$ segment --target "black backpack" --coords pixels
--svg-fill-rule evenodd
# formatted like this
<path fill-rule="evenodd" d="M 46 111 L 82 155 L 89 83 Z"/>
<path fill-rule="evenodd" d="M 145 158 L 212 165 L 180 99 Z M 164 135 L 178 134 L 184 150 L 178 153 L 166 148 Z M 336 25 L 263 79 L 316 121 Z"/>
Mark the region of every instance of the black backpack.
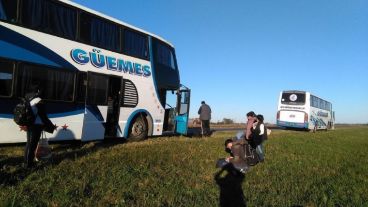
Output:
<path fill-rule="evenodd" d="M 257 153 L 255 148 L 254 148 L 249 144 L 245 144 L 244 146 L 245 154 L 245 158 L 246 162 L 249 166 L 253 166 L 260 162 L 260 159 L 258 153 Z"/>
<path fill-rule="evenodd" d="M 33 112 L 32 108 L 30 104 L 30 100 L 26 98 L 22 98 L 20 103 L 16 105 L 16 106 L 14 109 L 14 118 L 13 118 L 15 123 L 20 126 L 28 126 L 33 125 L 36 117 Z"/>

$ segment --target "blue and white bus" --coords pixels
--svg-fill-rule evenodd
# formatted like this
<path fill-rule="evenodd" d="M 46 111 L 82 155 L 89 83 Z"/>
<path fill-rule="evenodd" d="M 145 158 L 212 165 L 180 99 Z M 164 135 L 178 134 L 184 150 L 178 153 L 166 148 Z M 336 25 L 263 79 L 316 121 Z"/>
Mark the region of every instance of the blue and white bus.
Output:
<path fill-rule="evenodd" d="M 17 126 L 12 120 L 14 107 L 25 94 L 32 83 L 37 82 L 41 84 L 48 115 L 57 128 L 53 134 L 48 137 L 51 141 L 68 140 L 99 140 L 109 137 L 116 137 L 139 140 L 147 137 L 171 133 L 185 134 L 187 129 L 190 95 L 190 90 L 180 84 L 179 72 L 173 45 L 156 35 L 147 32 L 67 0 L 0 0 L 0 143 L 26 142 L 25 127 Z M 167 101 L 175 96 L 175 102 L 170 108 Z"/>
<path fill-rule="evenodd" d="M 282 91 L 279 96 L 277 116 L 277 126 L 289 128 L 295 128 L 311 130 L 326 129 L 334 129 L 334 122 L 335 118 L 331 103 L 311 94 L 310 92 L 293 90 L 287 91 Z"/>

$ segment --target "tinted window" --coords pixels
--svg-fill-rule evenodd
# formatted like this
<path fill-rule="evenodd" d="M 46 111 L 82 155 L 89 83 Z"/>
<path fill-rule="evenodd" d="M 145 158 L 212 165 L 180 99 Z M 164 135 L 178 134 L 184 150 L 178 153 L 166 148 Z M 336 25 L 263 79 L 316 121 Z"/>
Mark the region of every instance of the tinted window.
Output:
<path fill-rule="evenodd" d="M 18 89 L 18 94 L 20 97 L 24 97 L 26 93 L 30 92 L 28 90 L 32 84 L 39 84 L 42 92 L 41 97 L 45 99 L 51 100 L 64 101 L 73 101 L 74 77 L 74 72 L 64 71 L 54 68 L 50 68 L 43 66 L 29 65 L 25 64 L 20 67 L 18 74 L 18 79 L 17 83 Z"/>
<path fill-rule="evenodd" d="M 14 71 L 13 63 L 6 62 L 0 61 L 0 96 L 8 97 L 12 95 L 13 75 L 13 69 Z"/>
<path fill-rule="evenodd" d="M 14 22 L 16 21 L 17 7 L 17 1 L 15 0 L 0 0 L 0 19 L 2 20 L 11 21 L 9 22 Z"/>
<path fill-rule="evenodd" d="M 298 93 L 286 92 L 282 94 L 282 96 L 281 103 L 284 104 L 297 105 L 301 105 L 305 104 L 305 93 Z"/>
<path fill-rule="evenodd" d="M 52 1 L 38 0 L 26 0 L 28 1 L 23 1 L 22 22 L 25 26 L 44 32 L 49 33 L 66 38 L 71 39 L 75 39 L 76 35 L 77 14 L 75 10 L 62 5 L 58 3 Z"/>
<path fill-rule="evenodd" d="M 89 73 L 88 76 L 88 90 L 87 94 L 88 98 L 88 103 L 91 104 L 102 105 L 106 105 L 107 101 L 108 87 L 108 83 L 109 77 L 105 75 L 97 74 L 93 73 Z"/>
<path fill-rule="evenodd" d="M 318 98 L 314 96 L 310 96 L 312 97 L 312 101 L 311 102 L 312 106 L 318 108 L 319 106 L 319 98 Z"/>
<path fill-rule="evenodd" d="M 147 36 L 130 30 L 125 30 L 124 32 L 123 51 L 125 54 L 143 59 L 148 59 L 148 43 Z"/>
<path fill-rule="evenodd" d="M 118 25 L 113 23 L 91 15 L 86 13 L 81 13 L 80 20 L 80 37 L 83 42 L 99 47 L 115 51 L 119 51 L 120 47 L 120 29 Z"/>
<path fill-rule="evenodd" d="M 311 106 L 322 109 L 330 111 L 331 109 L 331 103 L 327 101 L 321 99 L 317 97 L 311 95 Z"/>
<path fill-rule="evenodd" d="M 158 89 L 158 91 L 165 90 L 177 90 L 180 86 L 180 79 L 178 70 L 176 68 L 176 63 L 174 49 L 169 46 L 163 42 L 155 38 L 152 38 L 153 63 L 154 65 L 153 69 L 155 74 L 154 78 Z M 164 96 L 160 96 L 160 100 L 162 104 L 166 103 L 163 97 Z"/>
<path fill-rule="evenodd" d="M 325 110 L 326 110 L 326 101 L 322 100 L 322 104 L 321 108 Z"/>
<path fill-rule="evenodd" d="M 86 91 L 87 85 L 87 73 L 83 72 L 78 74 L 78 78 L 76 90 L 77 90 L 77 96 L 76 100 L 79 102 L 85 102 Z"/>
<path fill-rule="evenodd" d="M 174 54 L 173 49 L 172 49 L 166 45 L 162 44 L 163 43 L 159 43 L 157 44 L 156 53 L 157 63 L 160 64 L 161 64 L 172 69 L 176 69 L 175 58 Z"/>

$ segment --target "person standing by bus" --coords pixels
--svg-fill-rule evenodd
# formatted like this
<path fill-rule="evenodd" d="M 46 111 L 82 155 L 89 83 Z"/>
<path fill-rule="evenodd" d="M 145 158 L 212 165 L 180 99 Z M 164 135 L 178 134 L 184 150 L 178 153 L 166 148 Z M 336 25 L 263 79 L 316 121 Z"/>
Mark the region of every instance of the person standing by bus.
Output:
<path fill-rule="evenodd" d="M 211 110 L 210 106 L 205 103 L 205 101 L 202 101 L 201 104 L 200 109 L 199 107 L 198 113 L 200 116 L 202 132 L 202 136 L 209 136 L 210 134 L 210 124 L 211 114 Z"/>
<path fill-rule="evenodd" d="M 27 127 L 27 141 L 25 149 L 25 167 L 30 168 L 34 166 L 35 151 L 38 143 L 40 139 L 42 131 L 44 130 L 47 132 L 51 133 L 55 130 L 55 126 L 49 119 L 47 115 L 45 110 L 45 106 L 40 97 L 42 92 L 38 84 L 35 84 L 30 87 L 30 92 L 26 94 L 25 98 L 30 101 L 30 105 L 35 116 L 35 120 L 33 124 Z"/>

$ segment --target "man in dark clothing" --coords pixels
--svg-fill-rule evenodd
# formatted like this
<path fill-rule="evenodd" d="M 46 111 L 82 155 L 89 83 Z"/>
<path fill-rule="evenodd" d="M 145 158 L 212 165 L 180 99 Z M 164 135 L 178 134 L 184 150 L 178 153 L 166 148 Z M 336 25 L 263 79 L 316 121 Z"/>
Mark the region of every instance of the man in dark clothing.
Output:
<path fill-rule="evenodd" d="M 246 116 L 247 116 L 246 133 L 245 138 L 246 140 L 250 140 L 251 138 L 252 131 L 253 125 L 256 120 L 256 115 L 253 111 L 249 111 L 251 112 L 248 112 Z"/>
<path fill-rule="evenodd" d="M 204 102 L 206 101 L 202 101 L 201 103 L 201 107 L 199 108 L 198 113 L 200 116 L 201 123 L 202 129 L 202 136 L 209 136 L 210 134 L 210 126 L 211 112 L 211 108 Z"/>
<path fill-rule="evenodd" d="M 34 123 L 27 127 L 27 143 L 25 149 L 25 163 L 27 168 L 30 168 L 34 166 L 35 151 L 43 130 L 47 131 L 47 132 L 51 133 L 55 130 L 55 126 L 48 118 L 45 110 L 45 106 L 40 97 L 41 91 L 38 84 L 37 84 L 30 87 L 30 93 L 27 93 L 25 98 L 30 101 L 31 108 L 35 116 L 35 120 Z"/>
<path fill-rule="evenodd" d="M 255 125 L 253 128 L 250 142 L 249 142 L 252 147 L 252 148 L 256 149 L 256 151 L 259 157 L 260 161 L 263 161 L 264 159 L 264 148 L 262 143 L 267 139 L 267 130 L 264 124 L 264 119 L 263 115 L 260 114 L 256 116 L 256 120 Z"/>
<path fill-rule="evenodd" d="M 246 162 L 245 157 L 244 144 L 245 144 L 244 140 L 239 140 L 227 139 L 225 142 L 225 151 L 229 153 L 231 155 L 230 156 L 224 159 L 220 159 L 217 164 L 217 167 L 221 167 L 221 168 L 229 164 L 233 165 L 235 169 L 243 173 L 248 172 L 246 171 L 250 168 L 249 167 Z"/>

